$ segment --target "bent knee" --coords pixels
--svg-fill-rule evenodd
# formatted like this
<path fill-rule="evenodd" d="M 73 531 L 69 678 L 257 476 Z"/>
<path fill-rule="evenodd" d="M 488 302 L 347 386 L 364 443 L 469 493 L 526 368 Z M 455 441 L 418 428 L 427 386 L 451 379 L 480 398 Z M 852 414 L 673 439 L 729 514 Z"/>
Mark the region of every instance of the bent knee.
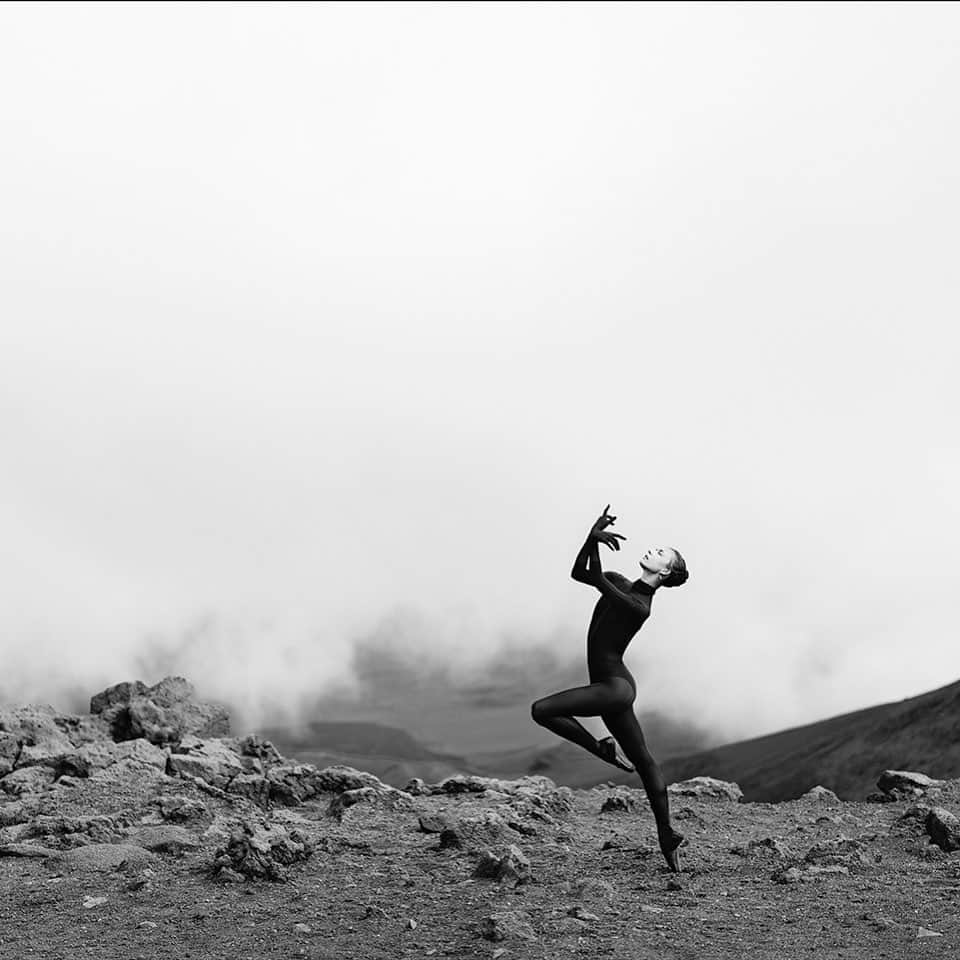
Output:
<path fill-rule="evenodd" d="M 546 707 L 544 700 L 537 700 L 531 706 L 531 716 L 534 722 L 538 724 L 543 725 L 549 714 L 549 712 Z"/>

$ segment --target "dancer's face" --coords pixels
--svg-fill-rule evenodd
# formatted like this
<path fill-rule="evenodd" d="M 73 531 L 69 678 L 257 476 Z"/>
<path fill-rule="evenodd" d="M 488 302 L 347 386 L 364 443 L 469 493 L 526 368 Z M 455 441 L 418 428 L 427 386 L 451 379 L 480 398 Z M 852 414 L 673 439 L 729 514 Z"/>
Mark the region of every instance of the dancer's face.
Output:
<path fill-rule="evenodd" d="M 643 555 L 640 560 L 640 565 L 646 570 L 652 573 L 662 573 L 666 576 L 670 571 L 676 559 L 676 554 L 671 548 L 651 547 Z"/>

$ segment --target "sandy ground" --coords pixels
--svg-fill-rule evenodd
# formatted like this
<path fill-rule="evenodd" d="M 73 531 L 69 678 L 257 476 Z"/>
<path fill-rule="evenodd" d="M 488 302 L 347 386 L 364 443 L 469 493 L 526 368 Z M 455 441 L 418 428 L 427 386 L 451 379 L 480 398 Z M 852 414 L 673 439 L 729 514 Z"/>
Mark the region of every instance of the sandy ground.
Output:
<path fill-rule="evenodd" d="M 451 823 L 505 810 L 502 794 L 424 795 L 400 811 L 365 803 L 348 808 L 341 822 L 327 813 L 328 799 L 266 812 L 269 821 L 298 828 L 318 844 L 309 860 L 289 866 L 287 882 L 215 882 L 210 871 L 219 839 L 208 834 L 215 817 L 249 816 L 254 807 L 213 797 L 182 781 L 164 778 L 147 786 L 83 783 L 53 790 L 44 802 L 46 815 L 111 815 L 125 829 L 159 821 L 156 800 L 161 795 L 190 796 L 204 803 L 207 813 L 187 826 L 200 845 L 182 855 L 159 854 L 146 870 L 129 865 L 100 871 L 69 868 L 58 858 L 0 857 L 0 958 L 225 959 L 418 957 L 555 958 L 569 955 L 619 958 L 844 957 L 857 958 L 956 957 L 960 948 L 960 853 L 948 854 L 929 843 L 921 821 L 904 817 L 910 801 L 881 804 L 808 800 L 763 805 L 677 796 L 672 803 L 677 825 L 689 838 L 679 878 L 666 871 L 641 791 L 607 788 L 573 792 L 573 811 L 544 819 L 521 815 L 486 847 L 501 851 L 512 842 L 530 861 L 530 880 L 519 883 L 474 878 L 479 846 L 441 849 L 437 834 L 421 832 L 419 816 L 436 815 Z M 957 812 L 960 802 L 960 781 L 953 781 L 929 801 Z M 637 806 L 628 812 L 599 812 L 604 800 L 614 792 Z"/>

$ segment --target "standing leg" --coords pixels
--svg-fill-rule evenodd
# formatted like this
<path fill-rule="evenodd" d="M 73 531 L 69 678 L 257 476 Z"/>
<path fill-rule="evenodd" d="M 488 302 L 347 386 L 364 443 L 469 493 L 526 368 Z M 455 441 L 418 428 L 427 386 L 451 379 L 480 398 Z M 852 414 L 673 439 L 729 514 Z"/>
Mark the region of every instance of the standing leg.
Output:
<path fill-rule="evenodd" d="M 646 746 L 642 731 L 632 707 L 618 712 L 603 714 L 603 722 L 620 745 L 627 757 L 634 765 L 642 781 L 655 818 L 661 850 L 671 870 L 680 871 L 678 849 L 684 841 L 683 835 L 674 830 L 670 821 L 669 804 L 665 781 L 659 768 Z"/>
<path fill-rule="evenodd" d="M 575 716 L 599 716 L 610 710 L 621 710 L 633 700 L 633 690 L 629 683 L 621 678 L 613 679 L 571 689 L 541 699 L 532 704 L 531 713 L 534 721 L 607 762 L 624 769 L 631 769 L 618 760 L 605 741 L 598 742 L 588 730 L 576 720 Z"/>

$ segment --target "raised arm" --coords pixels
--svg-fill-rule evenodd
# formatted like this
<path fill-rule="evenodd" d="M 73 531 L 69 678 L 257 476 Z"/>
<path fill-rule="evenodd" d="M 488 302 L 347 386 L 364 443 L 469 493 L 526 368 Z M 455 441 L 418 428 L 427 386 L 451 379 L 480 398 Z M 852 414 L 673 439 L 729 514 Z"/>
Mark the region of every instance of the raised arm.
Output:
<path fill-rule="evenodd" d="M 599 546 L 601 542 L 614 550 L 620 550 L 619 540 L 627 539 L 619 534 L 607 532 L 605 528 L 613 523 L 617 518 L 608 514 L 609 504 L 601 517 L 595 522 L 584 544 L 577 555 L 571 575 L 576 580 L 593 586 L 620 607 L 645 616 L 647 612 L 646 606 L 630 593 L 622 589 L 618 584 L 629 582 L 619 574 L 605 575 L 602 569 L 599 553 Z"/>
<path fill-rule="evenodd" d="M 576 581 L 592 585 L 592 568 L 600 569 L 598 543 L 602 541 L 612 549 L 619 550 L 619 540 L 626 539 L 621 535 L 605 531 L 606 527 L 610 525 L 617 519 L 609 514 L 609 503 L 603 513 L 593 525 L 586 540 L 577 555 L 571 573 L 572 578 Z"/>

